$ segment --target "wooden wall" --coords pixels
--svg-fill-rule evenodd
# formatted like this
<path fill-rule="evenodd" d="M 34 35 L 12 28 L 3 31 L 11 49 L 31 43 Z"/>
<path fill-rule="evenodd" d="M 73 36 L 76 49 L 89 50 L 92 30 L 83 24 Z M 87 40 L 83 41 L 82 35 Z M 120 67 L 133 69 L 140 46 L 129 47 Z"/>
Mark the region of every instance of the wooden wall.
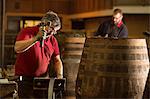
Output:
<path fill-rule="evenodd" d="M 78 13 L 88 12 L 100 10 L 108 9 L 112 9 L 113 7 L 113 0 L 73 0 L 72 3 L 73 6 L 71 7 L 72 11 L 71 14 Z"/>
<path fill-rule="evenodd" d="M 2 4 L 2 0 L 0 0 L 0 33 L 2 30 L 2 6 L 3 8 Z"/>
<path fill-rule="evenodd" d="M 0 67 L 2 63 L 1 59 L 2 61 L 2 0 L 0 0 Z"/>
<path fill-rule="evenodd" d="M 6 0 L 6 11 L 9 12 L 13 12 L 36 13 L 43 13 L 50 9 L 53 9 L 55 12 L 63 14 L 71 14 L 87 12 L 102 10 L 108 9 L 112 9 L 114 5 L 115 6 L 119 6 L 124 5 L 122 6 L 130 5 L 134 6 L 139 5 L 145 6 L 150 5 L 150 1 L 148 0 Z"/>
<path fill-rule="evenodd" d="M 64 14 L 69 13 L 69 9 L 68 8 L 69 4 L 69 0 L 6 0 L 6 12 L 10 12 L 14 13 L 12 12 L 17 13 L 15 12 L 20 13 L 18 12 L 23 13 L 44 13 L 48 11 L 50 9 L 54 10 L 55 12 Z"/>
<path fill-rule="evenodd" d="M 128 28 L 129 32 L 129 36 L 132 38 L 140 38 L 144 37 L 143 32 L 146 31 L 150 31 L 150 26 L 149 28 L 150 22 L 150 13 L 149 15 L 147 14 L 137 14 L 133 15 L 135 14 L 131 15 L 129 14 L 125 16 L 126 18 L 126 24 Z"/>
<path fill-rule="evenodd" d="M 131 5 L 133 6 L 134 4 L 134 6 L 141 5 L 143 6 L 150 5 L 150 0 L 114 0 L 114 5 L 116 6 L 117 5 L 121 6 L 122 5 L 126 6 L 127 4 L 128 6 Z"/>
<path fill-rule="evenodd" d="M 43 13 L 50 9 L 51 9 L 58 13 L 65 14 L 69 14 L 80 13 L 94 11 L 108 9 L 112 9 L 113 7 L 113 0 L 6 0 L 6 12 L 11 12 L 15 13 L 17 12 L 24 13 Z"/>

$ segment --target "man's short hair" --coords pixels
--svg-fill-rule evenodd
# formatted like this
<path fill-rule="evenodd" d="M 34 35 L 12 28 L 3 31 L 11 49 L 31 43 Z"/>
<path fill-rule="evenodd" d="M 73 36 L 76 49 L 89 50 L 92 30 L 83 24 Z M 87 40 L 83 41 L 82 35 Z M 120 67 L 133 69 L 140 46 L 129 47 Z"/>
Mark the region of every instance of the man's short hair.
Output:
<path fill-rule="evenodd" d="M 117 8 L 115 10 L 114 8 L 113 14 L 115 15 L 119 13 L 122 15 L 123 15 L 123 13 L 121 9 Z"/>
<path fill-rule="evenodd" d="M 51 26 L 52 26 L 56 27 L 60 29 L 61 28 L 61 24 L 60 19 L 57 14 L 52 11 L 48 11 L 42 18 L 41 21 L 44 22 L 51 22 Z"/>

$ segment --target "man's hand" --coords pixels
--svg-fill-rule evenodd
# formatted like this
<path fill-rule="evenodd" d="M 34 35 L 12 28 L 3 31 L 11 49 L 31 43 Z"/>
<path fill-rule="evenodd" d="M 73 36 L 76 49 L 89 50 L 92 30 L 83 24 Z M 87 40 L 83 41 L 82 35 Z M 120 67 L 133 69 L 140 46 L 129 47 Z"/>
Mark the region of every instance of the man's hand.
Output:
<path fill-rule="evenodd" d="M 35 37 L 38 42 L 41 38 L 46 39 L 46 30 L 44 29 L 45 28 L 41 26 L 39 29 L 39 30 L 36 36 Z"/>
<path fill-rule="evenodd" d="M 63 77 L 63 74 L 57 74 L 57 78 L 60 79 L 64 78 Z"/>

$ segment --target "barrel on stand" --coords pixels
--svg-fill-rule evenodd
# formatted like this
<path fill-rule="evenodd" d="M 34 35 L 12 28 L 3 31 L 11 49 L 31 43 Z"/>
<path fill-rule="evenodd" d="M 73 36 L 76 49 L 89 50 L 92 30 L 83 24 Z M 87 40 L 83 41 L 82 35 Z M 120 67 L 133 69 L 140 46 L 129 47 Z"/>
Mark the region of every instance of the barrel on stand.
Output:
<path fill-rule="evenodd" d="M 147 49 L 146 40 L 144 39 L 115 39 L 95 38 L 88 38 L 85 40 L 85 44 L 81 60 L 79 67 L 79 71 L 77 77 L 76 88 L 76 92 L 77 98 L 126 98 L 141 99 L 144 91 L 145 85 L 149 70 L 149 61 Z"/>
<path fill-rule="evenodd" d="M 65 45 L 63 58 L 64 68 L 64 75 L 66 79 L 66 90 L 67 96 L 74 96 L 75 98 L 75 85 L 77 74 L 80 61 L 82 53 L 85 40 L 85 38 L 83 37 L 67 37 L 69 38 L 65 38 Z"/>

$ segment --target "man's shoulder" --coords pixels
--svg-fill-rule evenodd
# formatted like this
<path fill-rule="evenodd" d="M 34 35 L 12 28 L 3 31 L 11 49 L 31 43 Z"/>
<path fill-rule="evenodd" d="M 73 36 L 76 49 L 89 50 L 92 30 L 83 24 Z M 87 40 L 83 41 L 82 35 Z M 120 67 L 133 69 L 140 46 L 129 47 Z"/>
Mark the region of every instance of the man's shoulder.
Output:
<path fill-rule="evenodd" d="M 38 29 L 38 26 L 31 26 L 33 27 L 29 26 L 31 27 L 26 27 L 22 29 L 29 30 L 34 30 Z"/>
<path fill-rule="evenodd" d="M 26 27 L 22 29 L 22 32 L 31 32 L 38 31 L 38 27 L 37 26 L 34 26 L 30 27 Z"/>
<path fill-rule="evenodd" d="M 106 20 L 103 21 L 104 24 L 108 24 L 112 23 L 112 20 L 110 19 Z"/>
<path fill-rule="evenodd" d="M 100 24 L 106 26 L 107 26 L 112 24 L 112 20 L 105 20 Z"/>

